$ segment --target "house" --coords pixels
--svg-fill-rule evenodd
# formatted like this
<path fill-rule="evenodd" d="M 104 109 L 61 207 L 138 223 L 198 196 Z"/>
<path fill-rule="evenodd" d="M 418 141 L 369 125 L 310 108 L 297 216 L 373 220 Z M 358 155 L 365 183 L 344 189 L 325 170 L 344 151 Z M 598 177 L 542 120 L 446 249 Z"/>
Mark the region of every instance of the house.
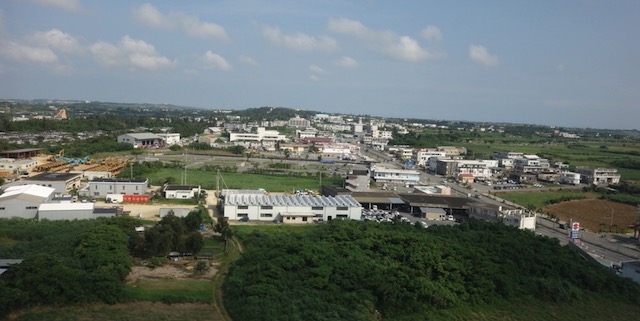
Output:
<path fill-rule="evenodd" d="M 463 173 L 458 175 L 458 178 L 461 184 L 469 184 L 474 182 L 474 175 L 472 174 Z"/>
<path fill-rule="evenodd" d="M 12 186 L 29 185 L 34 185 L 32 184 L 43 186 L 50 187 L 55 189 L 55 193 L 64 194 L 69 190 L 79 187 L 82 174 L 74 173 L 52 172 L 45 172 L 4 185 Z"/>
<path fill-rule="evenodd" d="M 418 166 L 422 166 L 424 167 L 428 166 L 429 159 L 433 157 L 444 157 L 446 156 L 444 151 L 440 151 L 433 149 L 420 149 L 415 151 L 414 156 L 414 161 Z"/>
<path fill-rule="evenodd" d="M 567 171 L 563 171 L 559 173 L 558 180 L 559 183 L 564 184 L 579 185 L 581 181 L 581 175 L 578 173 Z"/>
<path fill-rule="evenodd" d="M 162 147 L 164 144 L 164 139 L 156 134 L 150 133 L 130 133 L 117 136 L 117 143 L 127 143 L 133 145 L 134 148 L 139 148 Z"/>
<path fill-rule="evenodd" d="M 95 179 L 89 182 L 87 187 L 79 191 L 79 195 L 83 196 L 97 198 L 103 198 L 110 194 L 133 195 L 142 195 L 147 193 L 148 185 L 148 179 L 118 179 L 112 178 L 110 179 Z"/>
<path fill-rule="evenodd" d="M 176 145 L 180 143 L 180 133 L 160 133 L 156 135 L 162 138 L 164 142 L 164 145 L 169 146 Z"/>
<path fill-rule="evenodd" d="M 524 155 L 523 158 L 515 159 L 514 162 L 514 169 L 519 172 L 535 173 L 548 171 L 550 167 L 550 163 L 547 159 L 541 158 L 536 155 Z"/>
<path fill-rule="evenodd" d="M 347 219 L 360 220 L 362 213 L 362 206 L 352 197 L 348 195 L 340 195 L 335 197 L 302 195 L 298 196 L 286 195 L 269 195 L 249 193 L 230 193 L 224 199 L 224 216 L 231 220 L 272 221 L 287 223 L 310 223 L 314 221 L 329 221 L 333 219 Z"/>
<path fill-rule="evenodd" d="M 472 203 L 469 215 L 470 218 L 496 222 L 501 222 L 506 225 L 515 227 L 521 229 L 535 230 L 536 226 L 536 214 L 525 211 L 526 210 L 512 208 L 505 206 L 486 203 Z"/>
<path fill-rule="evenodd" d="M 193 198 L 201 193 L 201 189 L 199 185 L 167 185 L 164 190 L 164 197 L 167 199 L 188 199 Z"/>
<path fill-rule="evenodd" d="M 583 166 L 579 166 L 575 168 L 575 172 L 581 175 L 581 183 L 588 184 L 598 185 L 602 185 L 619 184 L 621 176 L 617 173 L 617 169 L 613 168 L 603 168 L 601 167 L 595 168 Z"/>
<path fill-rule="evenodd" d="M 32 219 L 36 218 L 38 211 L 38 207 L 43 203 L 51 201 L 54 197 L 55 188 L 47 187 L 31 184 L 29 185 L 23 185 L 6 187 L 3 194 L 0 195 L 0 218 L 10 218 L 15 217 L 28 219 Z"/>

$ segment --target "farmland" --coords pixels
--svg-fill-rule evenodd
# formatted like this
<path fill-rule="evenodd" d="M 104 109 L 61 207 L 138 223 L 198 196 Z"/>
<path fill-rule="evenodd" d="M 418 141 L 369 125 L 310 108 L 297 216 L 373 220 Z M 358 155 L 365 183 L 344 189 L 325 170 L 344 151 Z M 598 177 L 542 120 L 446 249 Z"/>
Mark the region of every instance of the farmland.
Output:
<path fill-rule="evenodd" d="M 587 199 L 583 200 L 574 200 L 550 205 L 545 207 L 545 211 L 553 214 L 561 220 L 569 222 L 571 220 L 580 222 L 582 227 L 593 232 L 624 232 L 629 230 L 629 226 L 635 223 L 640 216 L 637 207 L 605 200 L 597 199 Z"/>

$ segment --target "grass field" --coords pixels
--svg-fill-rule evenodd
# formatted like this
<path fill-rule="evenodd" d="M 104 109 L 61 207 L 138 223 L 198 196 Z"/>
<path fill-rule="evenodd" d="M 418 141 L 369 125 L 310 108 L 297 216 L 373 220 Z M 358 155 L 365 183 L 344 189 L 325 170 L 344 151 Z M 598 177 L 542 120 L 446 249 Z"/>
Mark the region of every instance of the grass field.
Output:
<path fill-rule="evenodd" d="M 551 202 L 563 200 L 596 198 L 596 195 L 592 193 L 586 193 L 579 190 L 566 190 L 558 189 L 560 190 L 538 191 L 517 192 L 503 193 L 495 193 L 496 196 L 521 205 L 521 206 L 528 207 L 533 206 L 534 208 L 541 209 Z"/>
<path fill-rule="evenodd" d="M 168 279 L 139 279 L 134 286 L 128 284 L 125 288 L 126 297 L 132 301 L 144 301 L 169 303 L 176 302 L 209 303 L 212 301 L 212 281 L 204 280 Z"/>
<path fill-rule="evenodd" d="M 255 174 L 235 173 L 221 173 L 226 187 L 220 181 L 221 188 L 242 189 L 256 189 L 263 188 L 271 192 L 289 192 L 301 189 L 319 190 L 320 186 L 320 181 L 317 177 L 305 176 L 287 176 L 285 175 L 279 176 Z M 187 180 L 188 184 L 197 184 L 206 189 L 214 189 L 216 186 L 216 173 L 212 172 L 196 170 L 187 170 Z M 151 185 L 160 185 L 170 177 L 177 182 L 182 175 L 183 169 L 167 168 L 163 168 L 146 175 L 149 179 Z M 322 184 L 331 183 L 330 178 L 324 176 Z"/>
<path fill-rule="evenodd" d="M 136 302 L 112 305 L 98 304 L 82 306 L 64 307 L 44 307 L 27 309 L 11 316 L 6 320 L 25 321 L 110 321 L 114 320 L 121 321 L 171 321 L 178 320 L 201 321 L 224 321 L 214 313 L 211 304 L 198 304 L 188 303 L 170 304 L 146 302 Z"/>

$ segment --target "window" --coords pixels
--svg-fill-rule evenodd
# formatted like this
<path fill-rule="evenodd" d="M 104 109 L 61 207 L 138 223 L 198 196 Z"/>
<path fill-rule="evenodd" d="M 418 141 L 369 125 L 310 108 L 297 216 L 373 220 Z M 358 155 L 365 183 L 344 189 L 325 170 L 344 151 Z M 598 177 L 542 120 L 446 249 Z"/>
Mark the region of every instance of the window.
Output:
<path fill-rule="evenodd" d="M 237 216 L 240 217 L 248 217 L 248 213 L 238 213 Z"/>
<path fill-rule="evenodd" d="M 270 213 L 262 213 L 261 212 L 260 217 L 271 217 L 274 216 Z"/>
<path fill-rule="evenodd" d="M 110 190 L 112 190 L 112 186 L 110 184 L 109 189 Z M 97 185 L 96 188 L 97 190 Z"/>
<path fill-rule="evenodd" d="M 302 221 L 306 222 L 308 218 L 307 217 L 303 217 L 302 220 Z"/>
<path fill-rule="evenodd" d="M 273 206 L 262 206 L 259 208 L 264 209 L 273 209 Z"/>
<path fill-rule="evenodd" d="M 139 186 L 135 186 L 136 188 L 137 191 Z"/>
<path fill-rule="evenodd" d="M 248 209 L 248 206 L 244 205 L 240 205 L 236 208 L 241 209 Z"/>
<path fill-rule="evenodd" d="M 27 206 L 26 208 L 27 210 L 32 209 L 37 209 L 37 206 Z"/>
<path fill-rule="evenodd" d="M 320 206 L 316 206 L 312 207 L 312 210 L 324 210 L 324 207 Z"/>
<path fill-rule="evenodd" d="M 348 218 L 348 216 L 346 215 L 342 215 L 338 214 L 337 216 L 336 214 L 336 218 Z"/>
<path fill-rule="evenodd" d="M 101 194 L 98 192 L 94 192 L 94 196 L 98 196 Z"/>
<path fill-rule="evenodd" d="M 347 211 L 348 209 L 348 207 L 337 207 L 337 209 L 336 207 L 337 211 Z"/>
<path fill-rule="evenodd" d="M 0 210 L 5 210 L 5 207 L 0 207 Z"/>

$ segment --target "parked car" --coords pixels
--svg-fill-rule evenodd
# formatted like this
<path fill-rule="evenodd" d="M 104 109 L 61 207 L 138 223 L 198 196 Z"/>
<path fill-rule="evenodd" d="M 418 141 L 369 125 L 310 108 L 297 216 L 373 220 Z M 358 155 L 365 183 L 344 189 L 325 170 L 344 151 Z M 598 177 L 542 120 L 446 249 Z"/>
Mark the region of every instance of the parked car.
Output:
<path fill-rule="evenodd" d="M 248 222 L 249 220 L 248 216 L 243 216 L 238 220 L 241 222 Z"/>

